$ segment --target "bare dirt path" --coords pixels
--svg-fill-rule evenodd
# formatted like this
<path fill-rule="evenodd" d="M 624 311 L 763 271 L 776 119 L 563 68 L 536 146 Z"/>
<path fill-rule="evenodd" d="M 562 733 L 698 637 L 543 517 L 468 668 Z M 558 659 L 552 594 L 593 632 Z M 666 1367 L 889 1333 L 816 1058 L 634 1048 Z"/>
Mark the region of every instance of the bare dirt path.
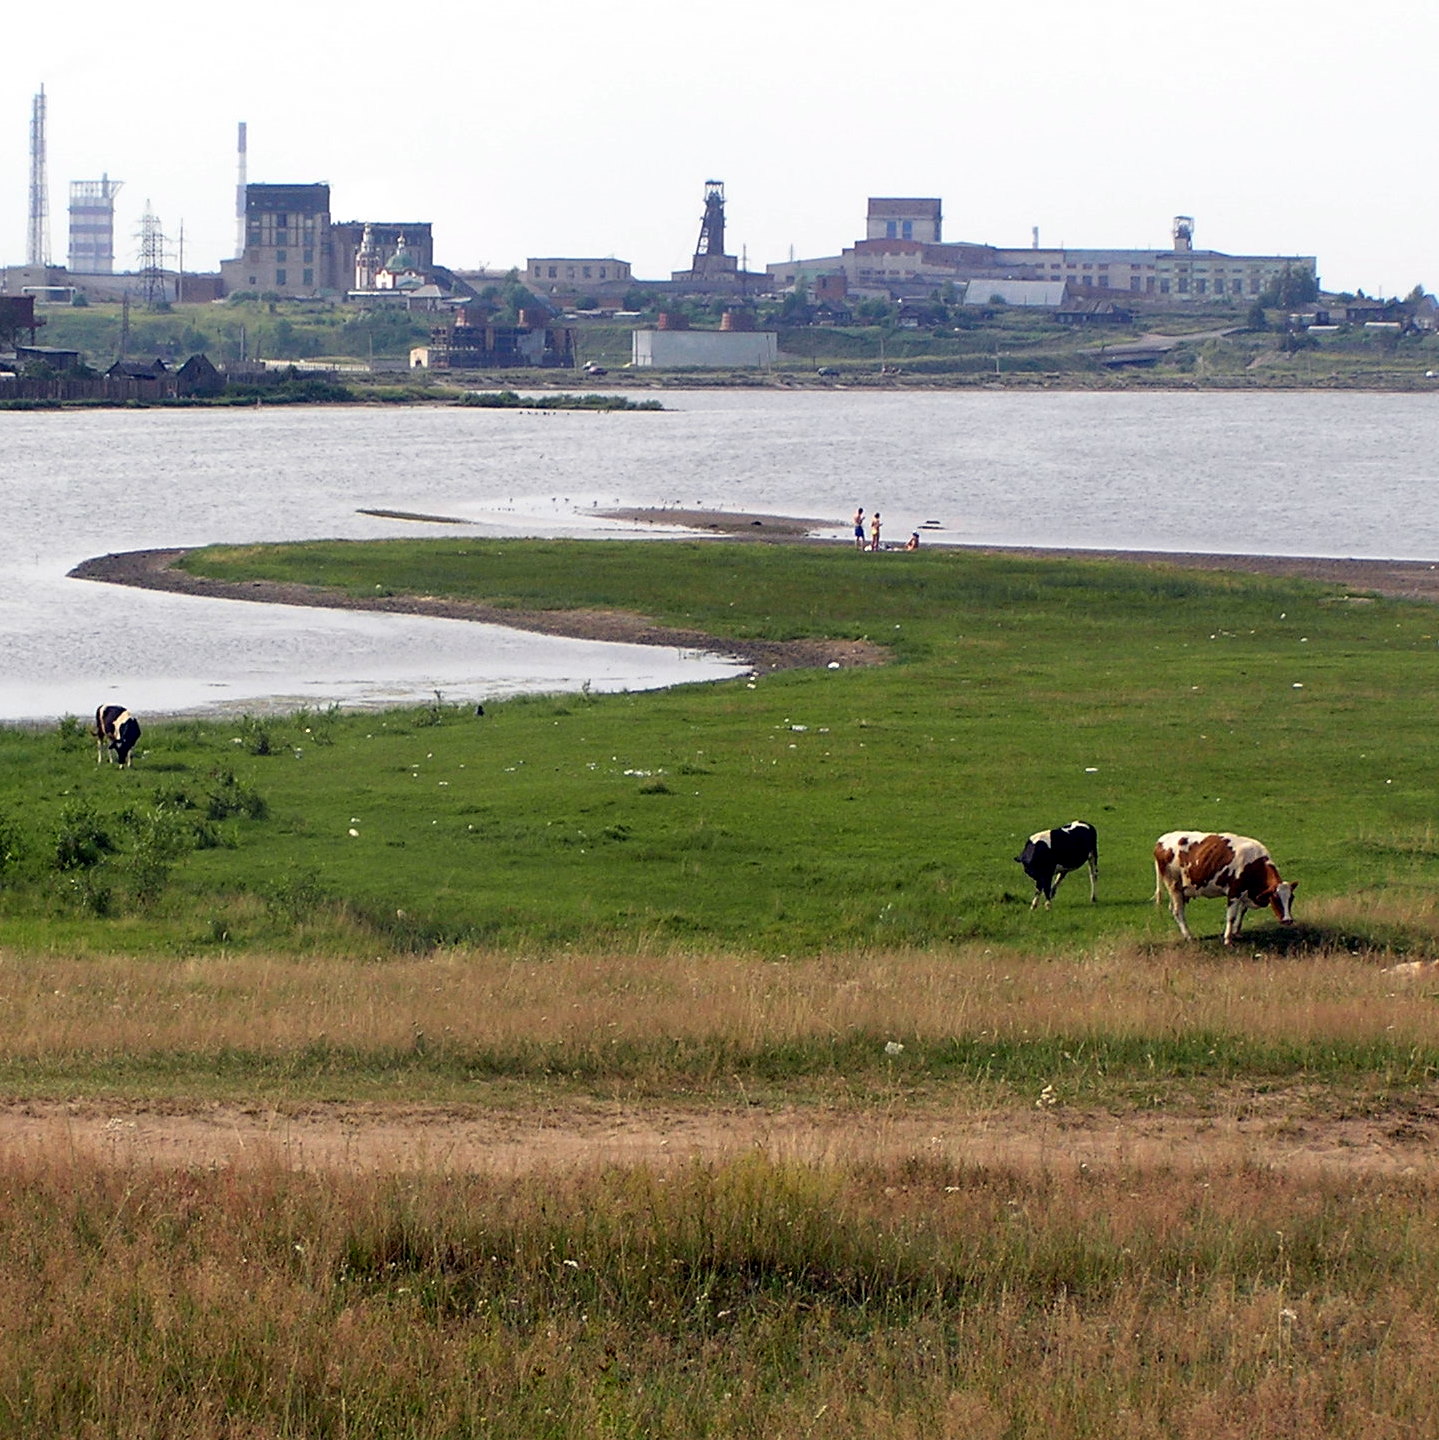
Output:
<path fill-rule="evenodd" d="M 780 1160 L 835 1162 L 919 1156 L 950 1162 L 1030 1169 L 1120 1166 L 1188 1170 L 1245 1164 L 1297 1173 L 1429 1174 L 1439 1167 L 1439 1112 L 1306 1120 L 1272 1107 L 1266 1114 L 1235 1113 L 1216 1117 L 1094 1114 L 1070 1109 L 988 1112 L 935 1109 L 858 1112 L 814 1107 L 687 1109 L 580 1101 L 522 1112 L 481 1107 L 323 1104 L 277 1110 L 228 1104 L 148 1105 L 125 1102 L 11 1102 L 0 1106 L 0 1158 L 66 1156 L 129 1166 L 192 1167 L 278 1166 L 297 1170 L 442 1171 L 507 1175 L 619 1165 L 666 1165 L 759 1152 Z"/>

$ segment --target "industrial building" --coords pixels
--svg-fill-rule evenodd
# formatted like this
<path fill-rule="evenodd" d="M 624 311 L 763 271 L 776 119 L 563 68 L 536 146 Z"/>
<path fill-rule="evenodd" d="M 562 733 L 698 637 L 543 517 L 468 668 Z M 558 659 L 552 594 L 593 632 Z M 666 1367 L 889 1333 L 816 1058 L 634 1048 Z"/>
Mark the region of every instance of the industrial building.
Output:
<path fill-rule="evenodd" d="M 319 184 L 247 184 L 244 188 L 244 249 L 237 258 L 220 262 L 224 293 L 267 292 L 291 298 L 403 289 L 397 278 L 408 275 L 417 286 L 430 282 L 434 271 L 432 231 L 429 222 L 332 221 L 330 186 Z"/>
<path fill-rule="evenodd" d="M 979 280 L 1067 282 L 1070 290 L 1118 291 L 1162 303 L 1178 304 L 1214 298 L 1254 298 L 1285 272 L 1304 267 L 1317 276 L 1317 259 L 1311 255 L 1236 255 L 1193 248 L 1193 218 L 1175 217 L 1170 250 L 1040 248 L 1037 231 L 1030 247 L 1012 248 L 941 240 L 941 202 L 937 199 L 870 198 L 864 237 L 834 256 L 783 262 L 766 267 L 773 288 L 783 291 L 827 277 L 843 276 L 847 291 L 899 297 L 927 292 L 944 284 Z"/>
<path fill-rule="evenodd" d="M 416 369 L 473 370 L 528 367 L 539 368 L 574 368 L 576 357 L 576 330 L 553 322 L 540 312 L 520 311 L 518 326 L 493 323 L 488 309 L 473 301 L 455 310 L 454 323 L 432 329 L 429 345 L 410 350 L 410 367 Z"/>
<path fill-rule="evenodd" d="M 751 368 L 772 366 L 778 358 L 778 338 L 775 332 L 754 330 L 752 313 L 745 309 L 733 309 L 724 313 L 720 330 L 691 330 L 686 323 L 668 314 L 660 314 L 658 328 L 633 331 L 631 336 L 632 352 L 631 365 L 637 368 Z"/>
<path fill-rule="evenodd" d="M 107 275 L 114 272 L 114 200 L 123 183 L 103 176 L 100 180 L 71 182 L 69 189 L 69 237 L 68 268 L 73 273 L 81 275 Z"/>
<path fill-rule="evenodd" d="M 222 283 L 227 294 L 239 291 L 269 292 L 285 296 L 316 296 L 335 287 L 335 252 L 331 233 L 329 185 L 317 184 L 252 184 L 245 187 L 245 245 L 240 257 L 221 262 Z"/>
<path fill-rule="evenodd" d="M 532 257 L 526 260 L 526 286 L 535 294 L 557 305 L 577 303 L 591 298 L 600 306 L 607 301 L 621 302 L 633 283 L 631 263 L 610 257 L 593 258 Z"/>

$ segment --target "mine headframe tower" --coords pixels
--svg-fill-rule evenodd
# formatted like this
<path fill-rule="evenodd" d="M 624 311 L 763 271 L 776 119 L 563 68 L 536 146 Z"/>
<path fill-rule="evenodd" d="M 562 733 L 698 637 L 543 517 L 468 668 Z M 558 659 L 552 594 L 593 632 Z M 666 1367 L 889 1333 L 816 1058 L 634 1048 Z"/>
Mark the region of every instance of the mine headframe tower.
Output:
<path fill-rule="evenodd" d="M 710 256 L 720 256 L 725 253 L 724 218 L 724 186 L 722 181 L 708 179 L 705 183 L 704 210 L 694 259 L 696 271 L 702 269 L 704 258 Z"/>

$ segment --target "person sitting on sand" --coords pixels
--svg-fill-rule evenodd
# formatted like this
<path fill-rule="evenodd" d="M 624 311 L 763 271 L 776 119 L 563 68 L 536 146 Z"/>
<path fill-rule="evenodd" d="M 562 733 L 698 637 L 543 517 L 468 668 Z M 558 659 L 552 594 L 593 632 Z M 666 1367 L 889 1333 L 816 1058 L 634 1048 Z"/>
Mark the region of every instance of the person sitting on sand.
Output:
<path fill-rule="evenodd" d="M 918 532 L 912 532 L 904 547 L 905 551 L 916 551 L 919 547 L 919 536 Z"/>

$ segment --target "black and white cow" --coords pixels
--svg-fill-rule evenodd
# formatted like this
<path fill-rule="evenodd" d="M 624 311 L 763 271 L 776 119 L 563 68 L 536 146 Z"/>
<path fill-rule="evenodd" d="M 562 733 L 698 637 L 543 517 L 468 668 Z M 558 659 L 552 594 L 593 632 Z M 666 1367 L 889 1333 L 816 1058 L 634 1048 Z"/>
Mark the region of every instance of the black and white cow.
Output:
<path fill-rule="evenodd" d="M 125 707 L 117 705 L 101 705 L 96 712 L 94 733 L 97 740 L 97 764 L 104 760 L 107 747 L 114 760 L 122 766 L 130 764 L 130 757 L 141 735 L 141 728 L 138 721 Z"/>
<path fill-rule="evenodd" d="M 1035 909 L 1042 897 L 1047 910 L 1064 876 L 1086 864 L 1089 870 L 1092 902 L 1097 901 L 1097 833 L 1094 827 L 1086 822 L 1075 820 L 1064 826 L 1038 832 L 1030 836 L 1021 854 L 1015 858 L 1035 884 L 1036 890 L 1030 909 Z"/>

